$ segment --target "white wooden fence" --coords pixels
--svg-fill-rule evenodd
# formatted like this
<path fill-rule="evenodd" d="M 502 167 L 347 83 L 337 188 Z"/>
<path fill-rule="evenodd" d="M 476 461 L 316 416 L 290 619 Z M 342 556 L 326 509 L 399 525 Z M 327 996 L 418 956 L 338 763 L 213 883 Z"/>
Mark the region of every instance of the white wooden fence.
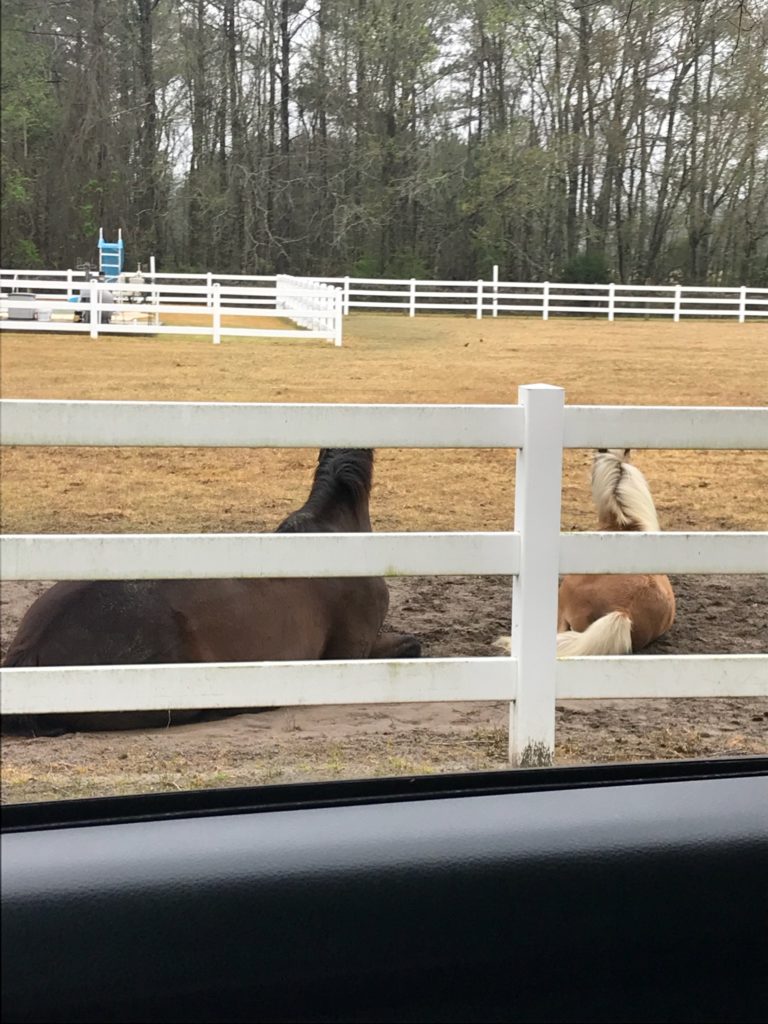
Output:
<path fill-rule="evenodd" d="M 555 699 L 655 697 L 768 696 L 768 655 L 595 657 L 557 661 L 555 639 L 558 572 L 768 573 L 768 533 L 559 533 L 562 449 L 619 446 L 638 448 L 768 449 L 768 408 L 564 407 L 563 390 L 545 385 L 523 386 L 515 406 L 285 405 L 5 400 L 0 405 L 4 445 L 188 446 L 518 448 L 514 530 L 501 533 L 262 535 L 13 535 L 0 538 L 0 578 L 7 580 L 404 575 L 512 575 L 512 656 L 453 659 L 120 666 L 77 668 L 12 668 L 0 670 L 3 714 L 428 701 L 505 700 L 510 702 L 510 759 L 521 764 L 549 764 L 554 751 Z"/>
<path fill-rule="evenodd" d="M 16 331 L 88 333 L 93 339 L 106 334 L 178 334 L 211 337 L 214 344 L 220 344 L 222 336 L 247 337 L 318 338 L 342 345 L 342 290 L 325 284 L 298 279 L 273 280 L 265 285 L 223 283 L 212 279 L 212 275 L 202 275 L 203 283 L 181 283 L 158 280 L 156 275 L 138 283 L 125 274 L 119 282 L 104 283 L 58 274 L 20 277 L 18 272 L 0 271 L 0 329 Z M 283 318 L 292 320 L 302 329 L 223 325 L 222 317 L 257 318 Z M 81 289 L 88 289 L 88 298 L 79 302 L 74 301 Z M 110 292 L 115 301 L 104 302 L 104 291 Z M 87 315 L 84 321 L 75 321 L 75 313 Z M 31 299 L 17 296 L 19 292 L 34 295 Z M 195 322 L 182 322 L 191 314 Z"/>
<path fill-rule="evenodd" d="M 459 311 L 474 314 L 477 319 L 508 313 L 541 316 L 545 321 L 555 314 L 601 316 L 613 321 L 619 316 L 667 317 L 677 322 L 686 317 L 732 317 L 743 323 L 753 317 L 768 317 L 768 288 L 690 286 L 674 285 L 572 284 L 549 282 L 506 282 L 498 280 L 498 268 L 494 266 L 494 275 L 490 280 L 446 281 L 428 281 L 412 279 L 386 279 L 316 278 L 343 287 L 344 313 L 354 309 L 401 311 L 412 317 L 421 312 Z"/>
<path fill-rule="evenodd" d="M 342 297 L 339 289 L 312 279 L 301 278 L 288 275 L 278 275 L 276 279 L 276 306 L 278 310 L 291 310 L 291 316 L 298 325 L 314 330 L 320 325 L 330 332 L 337 347 L 342 345 Z"/>
<path fill-rule="evenodd" d="M 490 279 L 455 281 L 337 277 L 290 278 L 297 286 L 296 300 L 314 288 L 321 315 L 325 313 L 320 285 L 338 289 L 344 315 L 353 310 L 400 311 L 412 317 L 421 312 L 460 312 L 473 314 L 477 319 L 502 314 L 524 314 L 548 319 L 552 316 L 576 314 L 605 317 L 611 322 L 618 317 L 667 317 L 677 322 L 688 317 L 733 318 L 743 323 L 755 318 L 768 318 L 768 288 L 740 286 L 727 287 L 675 285 L 571 284 L 548 282 L 511 282 L 499 280 L 497 266 Z M 169 300 L 212 305 L 213 285 L 221 285 L 221 295 L 238 294 L 238 307 L 269 305 L 274 312 L 274 298 L 281 276 L 269 275 L 243 275 L 156 273 L 152 270 L 146 279 L 158 287 Z M 42 282 L 56 282 L 71 296 L 83 277 L 77 271 L 0 270 L 0 285 L 4 290 L 22 281 L 35 286 L 29 290 L 42 290 Z M 193 286 L 205 289 L 204 297 L 193 298 L 188 291 Z M 121 281 L 130 282 L 132 274 L 124 274 Z"/>

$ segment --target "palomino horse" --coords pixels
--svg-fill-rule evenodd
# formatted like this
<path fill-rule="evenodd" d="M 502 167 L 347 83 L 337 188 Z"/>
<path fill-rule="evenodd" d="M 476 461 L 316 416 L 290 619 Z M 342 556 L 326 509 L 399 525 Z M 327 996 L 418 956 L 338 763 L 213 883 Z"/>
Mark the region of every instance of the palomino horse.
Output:
<path fill-rule="evenodd" d="M 77 582 L 59 582 L 43 594 L 26 612 L 3 663 L 7 666 L 47 666 L 386 658 L 419 657 L 421 644 L 414 636 L 381 632 L 389 602 L 389 590 L 383 578 L 346 578 L 217 579 Z M 370 532 L 369 499 L 372 483 L 373 451 L 369 449 L 321 449 L 309 499 L 278 526 L 280 533 Z M 47 714 L 4 724 L 37 734 L 88 729 L 121 729 L 161 726 L 196 720 L 207 713 L 194 711 Z M 248 709 L 230 709 L 224 716 Z"/>
<path fill-rule="evenodd" d="M 559 657 L 624 654 L 642 649 L 666 632 L 672 625 L 675 615 L 675 598 L 668 576 L 659 574 L 572 574 L 564 577 L 559 589 L 557 651 Z M 659 524 L 653 499 L 643 474 L 629 462 L 630 449 L 600 449 L 594 457 L 592 472 L 592 494 L 598 513 L 600 531 L 660 531 Z M 504 650 L 510 651 L 510 638 L 504 637 L 495 643 Z"/>

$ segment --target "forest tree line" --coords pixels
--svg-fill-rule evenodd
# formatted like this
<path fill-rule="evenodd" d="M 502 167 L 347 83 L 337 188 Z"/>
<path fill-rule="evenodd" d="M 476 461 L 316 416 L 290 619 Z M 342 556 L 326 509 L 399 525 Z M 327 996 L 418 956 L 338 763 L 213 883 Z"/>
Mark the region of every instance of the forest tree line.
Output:
<path fill-rule="evenodd" d="M 122 227 L 130 267 L 154 254 L 162 270 L 476 279 L 498 264 L 502 279 L 768 285 L 768 0 L 69 0 L 2 0 L 2 266 L 66 267 L 94 256 L 99 226 L 111 240 Z"/>

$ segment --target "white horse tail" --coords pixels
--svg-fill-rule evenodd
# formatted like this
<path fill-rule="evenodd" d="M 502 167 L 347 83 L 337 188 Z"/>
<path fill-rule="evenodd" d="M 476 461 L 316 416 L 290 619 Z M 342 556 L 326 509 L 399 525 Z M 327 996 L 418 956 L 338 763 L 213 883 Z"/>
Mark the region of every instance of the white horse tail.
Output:
<path fill-rule="evenodd" d="M 655 532 L 660 530 L 655 505 L 646 480 L 641 471 L 627 461 L 629 450 L 610 449 L 600 451 L 595 455 L 592 471 L 592 494 L 602 526 L 622 530 L 634 529 Z"/>
<path fill-rule="evenodd" d="M 625 612 L 617 611 L 607 614 L 596 620 L 583 632 L 569 631 L 557 633 L 557 658 L 596 655 L 620 655 L 632 653 L 631 631 L 632 621 Z"/>
<path fill-rule="evenodd" d="M 569 631 L 557 633 L 557 658 L 592 655 L 628 654 L 632 652 L 631 633 L 631 620 L 626 613 L 617 611 L 606 614 L 591 624 L 584 632 Z M 511 636 L 505 635 L 494 641 L 491 646 L 508 654 L 511 653 Z"/>

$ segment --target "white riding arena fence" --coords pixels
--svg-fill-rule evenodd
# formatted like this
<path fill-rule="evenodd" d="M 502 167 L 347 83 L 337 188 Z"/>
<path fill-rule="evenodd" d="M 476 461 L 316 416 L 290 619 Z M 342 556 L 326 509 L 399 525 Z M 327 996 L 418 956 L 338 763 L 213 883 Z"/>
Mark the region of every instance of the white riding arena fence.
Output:
<path fill-rule="evenodd" d="M 290 278 L 276 279 L 261 285 L 215 282 L 210 275 L 200 275 L 201 283 L 169 281 L 159 275 L 139 280 L 140 275 L 123 275 L 116 282 L 89 281 L 84 274 L 73 272 L 0 271 L 0 329 L 16 331 L 88 333 L 92 339 L 107 334 L 178 334 L 211 337 L 214 344 L 220 344 L 222 336 L 321 339 L 342 345 L 342 291 L 326 284 Z M 282 318 L 294 321 L 301 330 L 275 326 L 264 327 L 223 325 L 223 318 Z M 184 317 L 195 316 L 195 322 L 163 322 L 163 318 Z M 88 291 L 85 300 L 77 301 L 79 291 Z M 114 301 L 103 301 L 108 292 Z"/>
<path fill-rule="evenodd" d="M 450 281 L 406 279 L 364 279 L 321 277 L 315 279 L 342 287 L 345 315 L 354 309 L 402 312 L 414 317 L 419 312 L 461 312 L 473 314 L 476 319 L 503 314 L 540 316 L 544 321 L 555 315 L 577 315 L 607 317 L 610 322 L 621 316 L 648 317 L 667 317 L 677 322 L 687 317 L 732 317 L 743 323 L 754 317 L 768 317 L 768 288 L 663 285 L 558 283 L 554 282 L 505 282 L 498 279 L 498 267 L 494 267 L 491 280 Z"/>
<path fill-rule="evenodd" d="M 511 575 L 512 656 L 482 658 L 250 663 L 1 669 L 2 714 L 406 702 L 503 700 L 510 702 L 509 759 L 523 765 L 548 764 L 553 759 L 556 699 L 768 696 L 768 655 L 629 656 L 556 659 L 557 574 L 573 572 L 768 573 L 768 532 L 560 533 L 562 448 L 768 449 L 768 408 L 618 407 L 565 406 L 563 389 L 541 385 L 521 387 L 518 405 L 475 406 L 244 404 L 6 400 L 0 403 L 4 445 L 517 448 L 514 528 L 508 532 L 275 535 L 11 535 L 0 538 L 0 578 L 7 580 L 436 575 Z"/>
<path fill-rule="evenodd" d="M 741 323 L 768 316 L 768 288 L 748 287 L 691 286 L 676 284 L 591 284 L 544 282 L 509 282 L 499 280 L 497 265 L 490 279 L 455 281 L 314 276 L 310 278 L 287 275 L 237 275 L 178 273 L 156 273 L 153 268 L 146 277 L 147 292 L 152 301 L 199 303 L 212 309 L 214 285 L 220 285 L 221 302 L 236 298 L 223 313 L 238 315 L 238 309 L 266 307 L 275 315 L 277 294 L 281 303 L 287 295 L 287 282 L 292 281 L 292 311 L 280 313 L 300 324 L 303 319 L 314 323 L 311 329 L 326 330 L 321 336 L 338 344 L 341 328 L 339 319 L 330 324 L 336 306 L 323 289 L 332 288 L 339 298 L 343 316 L 354 310 L 402 312 L 412 317 L 421 312 L 458 312 L 474 314 L 477 319 L 504 314 L 539 316 L 545 320 L 557 315 L 605 316 L 611 323 L 618 317 L 666 317 L 678 322 L 689 317 L 735 319 Z M 22 283 L 32 291 L 42 291 L 56 281 L 67 298 L 83 283 L 83 273 L 74 271 L 4 270 L 0 272 L 0 288 L 18 290 Z M 137 276 L 126 272 L 115 286 L 124 297 Z M 13 306 L 12 296 L 5 294 L 1 306 Z"/>
<path fill-rule="evenodd" d="M 334 342 L 337 347 L 342 345 L 340 297 L 338 290 L 328 284 L 288 275 L 278 275 L 276 279 L 276 306 L 278 310 L 291 310 L 291 318 L 302 327 L 313 329 L 319 324 L 325 324 L 327 329 L 334 333 Z"/>

